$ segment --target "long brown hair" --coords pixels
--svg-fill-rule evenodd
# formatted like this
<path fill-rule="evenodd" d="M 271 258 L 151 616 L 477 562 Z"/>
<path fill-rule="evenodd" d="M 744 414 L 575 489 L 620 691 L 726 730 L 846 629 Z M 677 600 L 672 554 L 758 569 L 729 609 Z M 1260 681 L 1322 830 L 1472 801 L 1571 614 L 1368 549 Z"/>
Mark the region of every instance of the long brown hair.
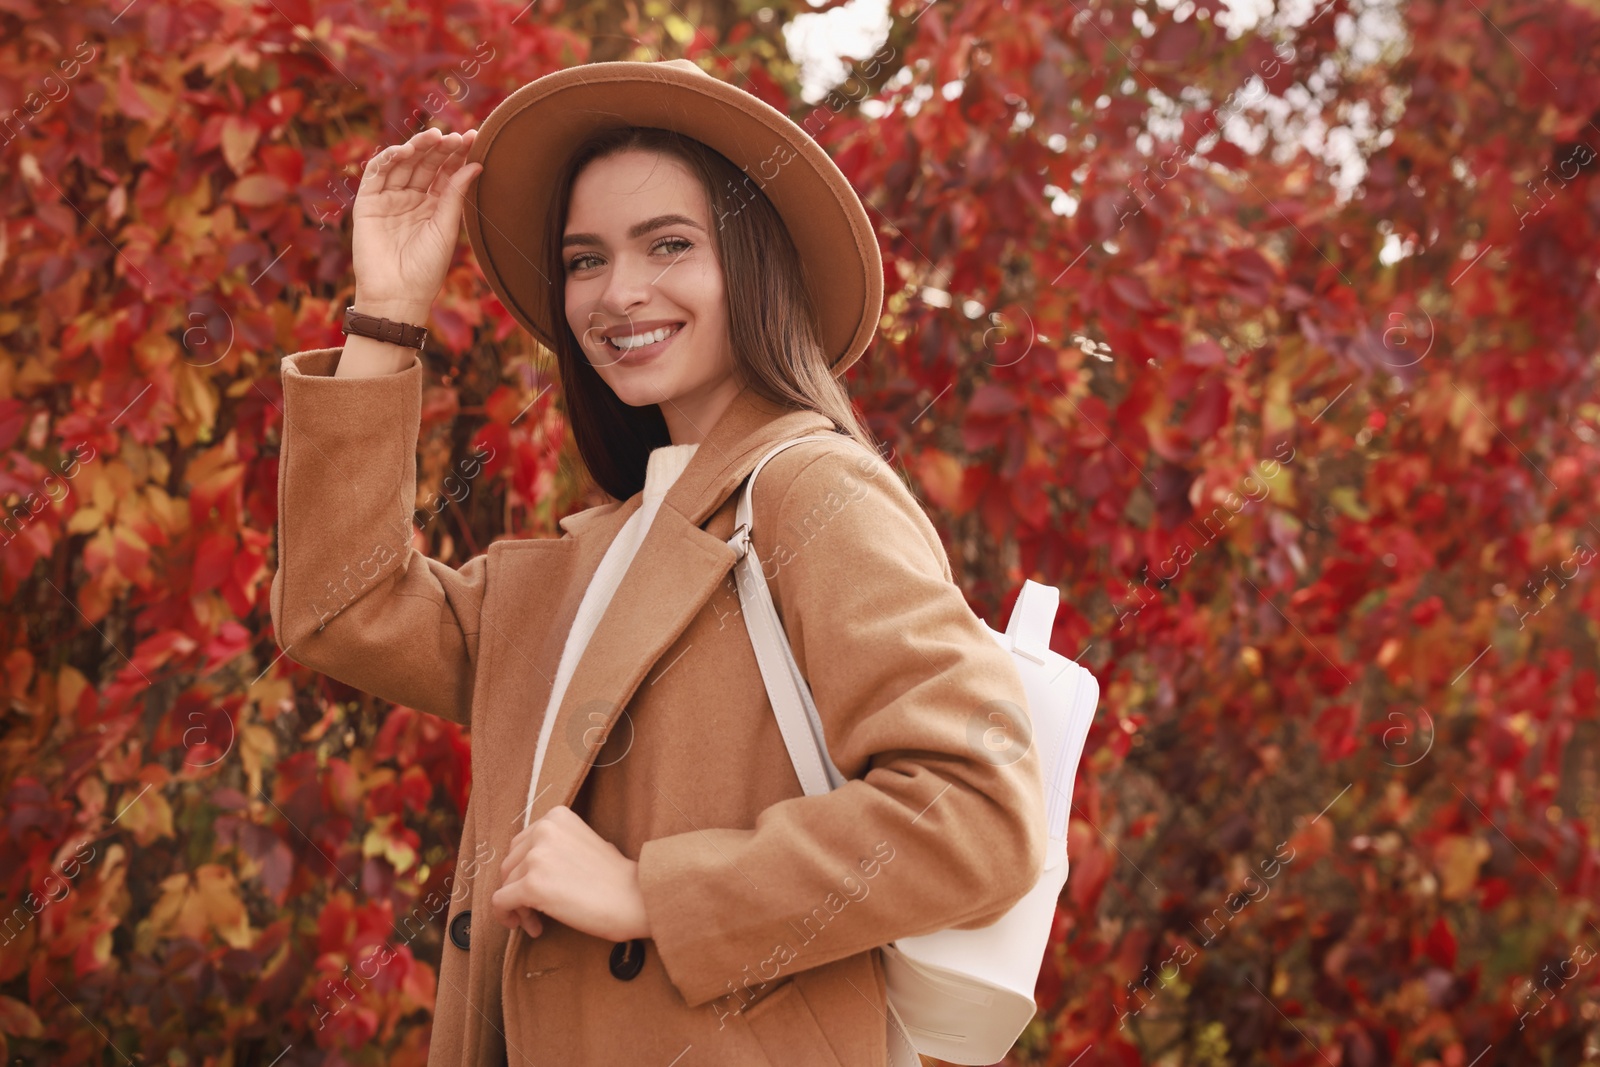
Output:
<path fill-rule="evenodd" d="M 833 375 L 797 253 L 784 222 L 765 194 L 744 181 L 746 175 L 725 157 L 698 140 L 659 127 L 619 126 L 595 132 L 575 149 L 560 172 L 548 212 L 545 275 L 554 280 L 548 289 L 549 320 L 557 324 L 555 355 L 569 420 L 582 461 L 599 487 L 622 501 L 643 489 L 650 450 L 673 443 L 658 404 L 634 408 L 622 402 L 590 363 L 566 322 L 562 243 L 573 185 L 587 164 L 633 148 L 661 153 L 681 161 L 706 190 L 712 218 L 722 221 L 712 229 L 712 242 L 723 271 L 735 378 L 741 385 L 788 410 L 813 410 L 829 417 L 837 427 L 880 455 L 881 450 L 856 416 L 844 385 Z"/>

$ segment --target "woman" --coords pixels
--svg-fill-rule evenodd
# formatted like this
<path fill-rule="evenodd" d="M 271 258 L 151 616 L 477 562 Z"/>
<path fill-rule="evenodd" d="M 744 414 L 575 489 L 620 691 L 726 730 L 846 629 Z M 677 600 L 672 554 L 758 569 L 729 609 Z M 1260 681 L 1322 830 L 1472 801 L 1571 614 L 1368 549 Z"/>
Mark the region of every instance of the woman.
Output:
<path fill-rule="evenodd" d="M 836 376 L 867 347 L 881 311 L 882 269 L 866 212 L 842 175 L 806 132 L 766 105 L 683 61 L 591 64 L 543 77 L 508 97 L 477 132 L 424 131 L 369 163 L 354 208 L 355 312 L 390 322 L 370 329 L 348 315 L 346 344 L 285 357 L 278 560 L 271 605 L 279 643 L 292 658 L 381 697 L 471 725 L 474 778 L 448 912 L 429 1067 L 493 1064 L 885 1064 L 890 1052 L 880 945 L 900 937 L 993 922 L 1038 880 L 1045 846 L 1039 757 L 1023 743 L 1000 759 L 991 751 L 996 709 L 1026 706 L 1017 668 L 964 601 L 933 525 L 857 425 Z M 499 541 L 455 570 L 410 547 L 421 389 L 420 324 L 443 281 L 464 209 L 474 253 L 504 306 L 555 353 L 566 407 L 585 466 L 615 500 L 561 519 L 562 537 Z M 784 449 L 761 469 L 751 538 L 845 785 L 825 795 L 804 796 L 765 695 L 731 575 L 737 489 L 773 444 L 827 430 L 844 432 Z"/>

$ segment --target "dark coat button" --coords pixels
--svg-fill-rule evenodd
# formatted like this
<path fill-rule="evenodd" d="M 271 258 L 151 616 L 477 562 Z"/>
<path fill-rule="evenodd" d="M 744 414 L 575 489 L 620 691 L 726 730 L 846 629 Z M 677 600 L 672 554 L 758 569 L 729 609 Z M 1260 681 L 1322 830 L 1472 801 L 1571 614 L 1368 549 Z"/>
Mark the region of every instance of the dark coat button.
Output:
<path fill-rule="evenodd" d="M 456 915 L 449 923 L 449 938 L 454 945 L 463 951 L 469 951 L 470 941 L 471 910 L 465 910 Z"/>
<path fill-rule="evenodd" d="M 616 943 L 610 954 L 610 971 L 618 980 L 627 981 L 633 979 L 643 968 L 645 949 L 645 942 L 641 938 L 629 941 Z"/>

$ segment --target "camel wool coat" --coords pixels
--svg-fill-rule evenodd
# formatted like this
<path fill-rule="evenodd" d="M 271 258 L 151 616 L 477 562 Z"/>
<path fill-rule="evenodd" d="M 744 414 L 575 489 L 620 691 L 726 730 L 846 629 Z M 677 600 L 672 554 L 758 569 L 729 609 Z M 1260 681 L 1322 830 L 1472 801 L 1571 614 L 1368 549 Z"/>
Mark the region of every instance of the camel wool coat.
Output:
<path fill-rule="evenodd" d="M 801 442 L 772 458 L 756 483 L 752 540 L 798 664 L 813 691 L 829 751 L 847 784 L 825 795 L 804 796 L 777 726 L 743 621 L 732 570 L 736 490 L 771 444 L 834 427 L 820 413 L 784 410 L 746 389 L 727 407 L 670 490 L 580 661 L 558 708 L 530 819 L 565 803 L 638 866 L 652 937 L 618 946 L 547 918 L 537 939 L 497 924 L 488 903 L 525 806 L 537 739 L 567 632 L 608 544 L 642 501 L 642 492 L 564 517 L 561 537 L 498 541 L 456 569 L 411 548 L 423 365 L 372 378 L 334 378 L 341 349 L 324 347 L 284 357 L 277 566 L 270 600 L 277 641 L 289 658 L 379 697 L 470 726 L 472 786 L 447 908 L 429 1067 L 668 1067 L 882 1067 L 888 1050 L 882 943 L 950 927 L 975 928 L 995 921 L 1038 881 L 1047 845 L 1039 755 L 987 759 L 982 739 L 1003 707 L 1027 708 L 1020 673 L 963 598 L 935 528 L 889 464 L 850 439 Z"/>

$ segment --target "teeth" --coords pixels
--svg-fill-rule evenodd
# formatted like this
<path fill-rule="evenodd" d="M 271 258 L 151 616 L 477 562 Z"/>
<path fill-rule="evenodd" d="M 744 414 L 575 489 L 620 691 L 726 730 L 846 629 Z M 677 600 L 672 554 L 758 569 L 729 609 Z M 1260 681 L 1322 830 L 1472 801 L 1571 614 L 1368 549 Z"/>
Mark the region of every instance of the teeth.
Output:
<path fill-rule="evenodd" d="M 614 347 L 625 351 L 651 344 L 670 336 L 678 330 L 681 326 L 676 325 L 661 328 L 648 333 L 609 339 L 609 343 Z"/>

